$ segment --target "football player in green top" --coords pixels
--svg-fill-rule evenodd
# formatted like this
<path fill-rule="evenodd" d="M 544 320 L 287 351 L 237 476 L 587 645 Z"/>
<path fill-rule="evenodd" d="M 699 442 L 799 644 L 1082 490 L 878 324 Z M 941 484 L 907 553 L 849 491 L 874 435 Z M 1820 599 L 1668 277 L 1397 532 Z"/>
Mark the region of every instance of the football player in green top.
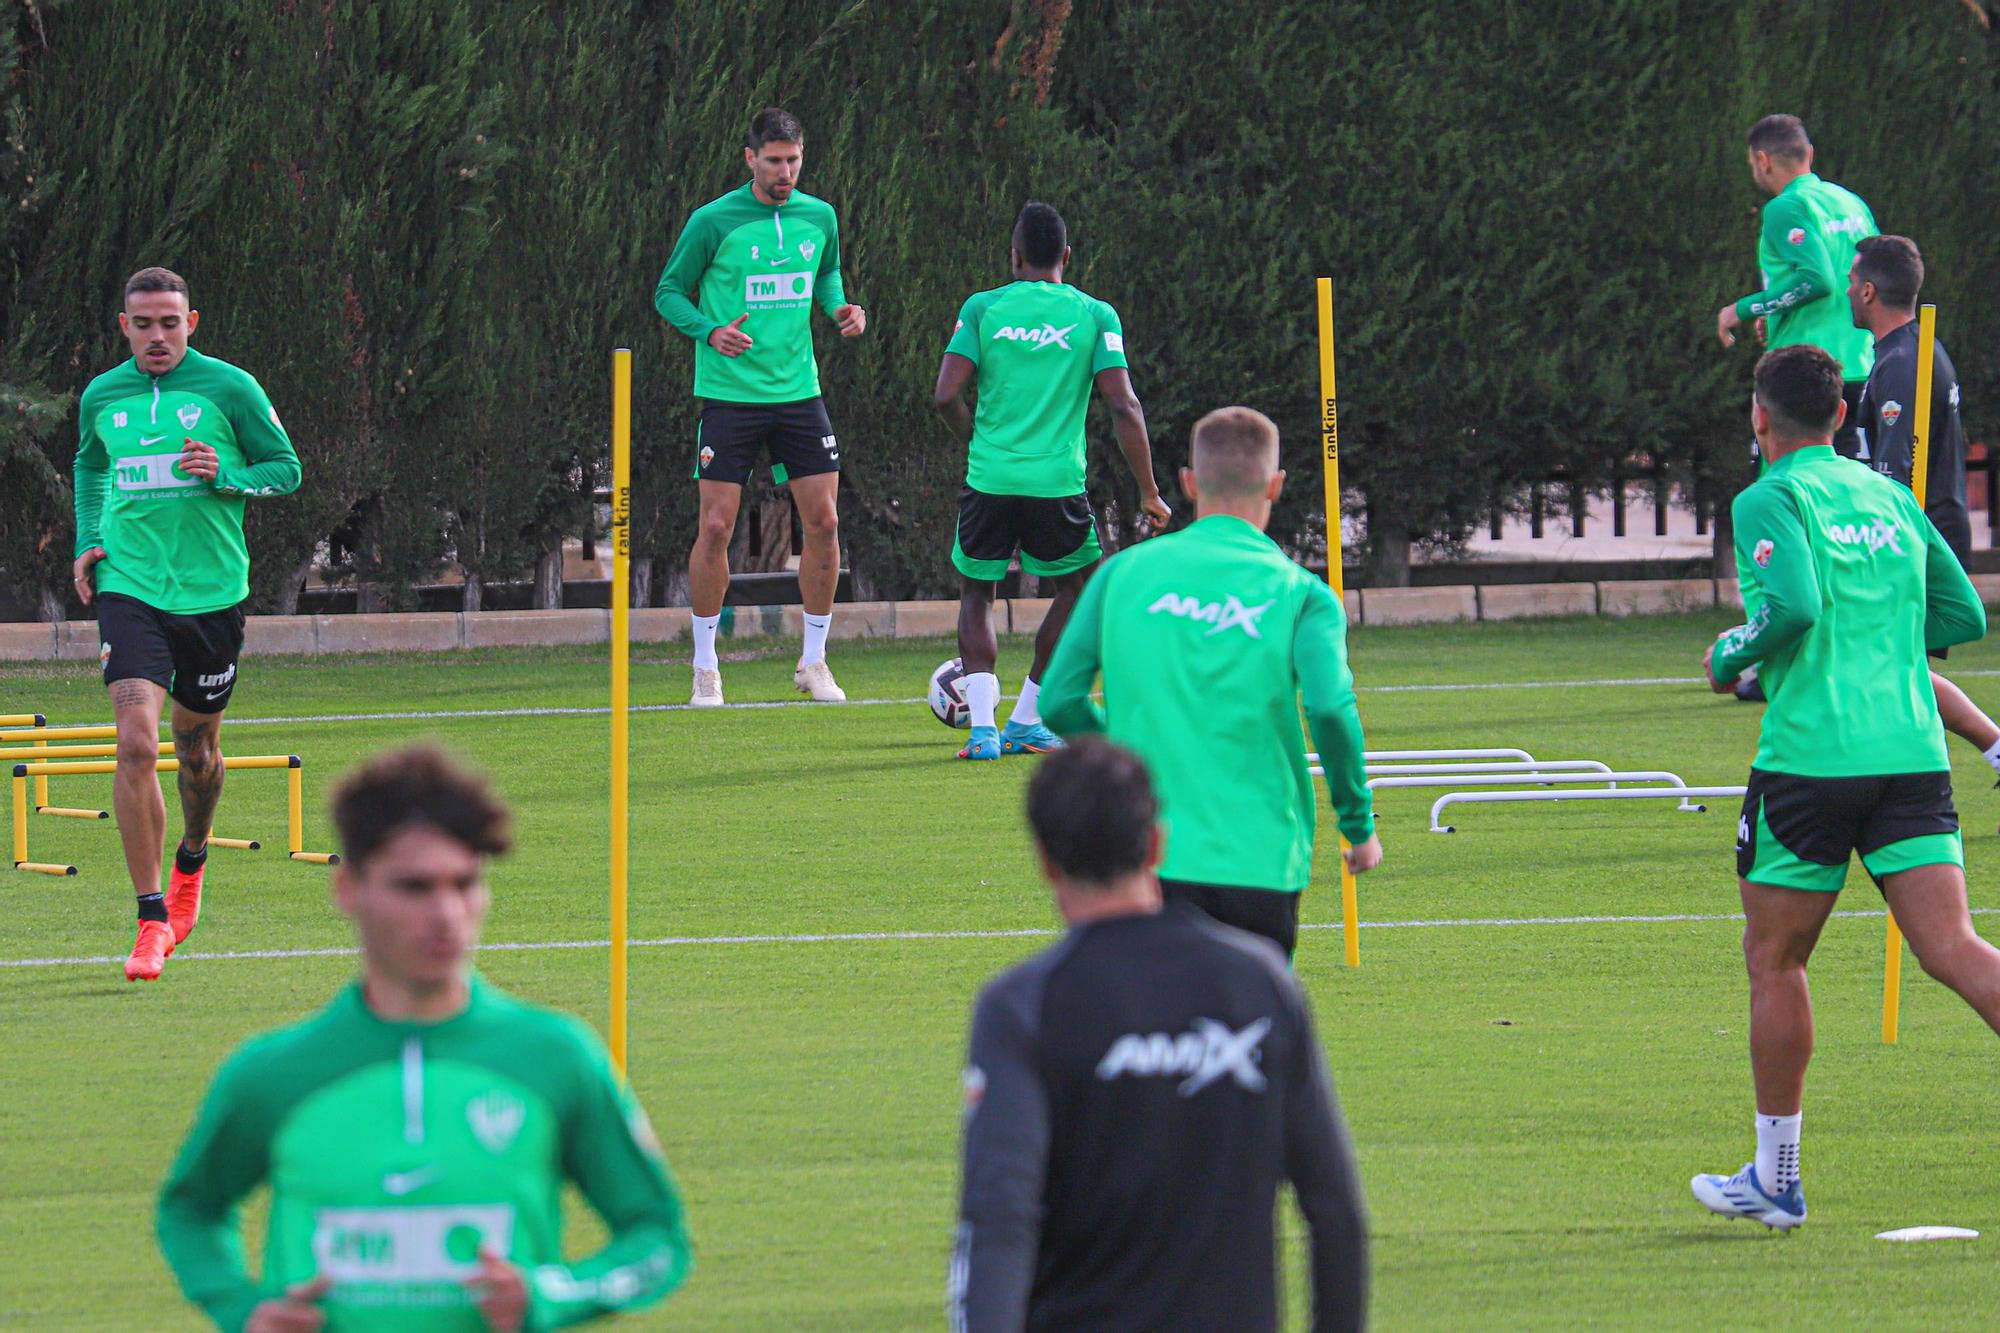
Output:
<path fill-rule="evenodd" d="M 650 1125 L 591 1030 L 572 1018 L 515 1000 L 475 976 L 470 961 L 491 899 L 484 869 L 508 847 L 507 810 L 482 784 L 433 751 L 418 749 L 381 756 L 342 783 L 332 807 L 346 858 L 333 874 L 336 905 L 355 923 L 361 974 L 316 1015 L 249 1040 L 223 1063 L 161 1191 L 156 1221 L 161 1247 L 184 1292 L 226 1333 L 550 1330 L 657 1303 L 683 1282 L 693 1261 L 681 1204 Z M 566 1257 L 564 1184 L 574 1183 L 610 1233 L 594 1255 Z M 270 1188 L 260 1275 L 245 1268 L 238 1203 L 262 1184 Z"/>
<path fill-rule="evenodd" d="M 1038 709 L 1039 683 L 1084 583 L 1102 556 L 1086 485 L 1086 416 L 1093 389 L 1111 411 L 1115 434 L 1139 488 L 1142 522 L 1163 527 L 1172 517 L 1155 482 L 1144 416 L 1129 379 L 1122 325 L 1115 309 L 1062 280 L 1071 256 L 1064 220 L 1052 206 L 1030 201 L 1015 221 L 1010 258 L 1014 282 L 967 298 L 943 358 L 934 392 L 934 404 L 955 435 L 969 440 L 967 477 L 962 494 L 952 559 L 963 580 L 957 633 L 972 735 L 959 757 L 978 761 L 1057 748 L 1063 742 L 1043 724 Z M 1050 583 L 1056 596 L 1037 633 L 1034 658 L 1005 732 L 996 728 L 998 648 L 990 617 L 994 590 L 1018 550 L 1023 570 Z M 965 403 L 964 392 L 976 379 L 977 413 Z"/>
<path fill-rule="evenodd" d="M 788 483 L 805 536 L 798 577 L 804 613 L 804 647 L 794 675 L 795 686 L 819 702 L 845 700 L 824 659 L 839 573 L 837 502 L 840 452 L 820 391 L 810 323 L 814 303 L 836 321 L 843 338 L 860 337 L 867 327 L 866 312 L 844 295 L 836 214 L 831 205 L 797 189 L 804 135 L 798 119 L 778 108 L 767 108 L 753 117 L 744 153 L 751 181 L 695 210 L 677 241 L 656 288 L 655 307 L 669 323 L 696 342 L 694 391 L 701 408 L 694 473 L 700 492 L 699 528 L 689 562 L 694 648 L 692 705 L 718 706 L 724 703 L 715 640 L 730 577 L 727 556 L 744 485 L 767 451 L 777 483 Z"/>
<path fill-rule="evenodd" d="M 125 969 L 128 980 L 153 980 L 198 919 L 208 840 L 224 777 L 218 738 L 222 717 L 237 681 L 250 567 L 242 523 L 246 498 L 289 494 L 301 484 L 300 462 L 273 406 L 251 374 L 187 346 L 199 320 L 181 276 L 155 266 L 128 278 L 119 323 L 133 358 L 95 378 L 82 394 L 74 478 L 76 537 L 73 579 L 80 600 L 96 603 L 101 663 L 114 708 L 118 747 L 114 803 L 127 866 L 138 897 L 139 931 Z M 159 887 L 166 814 L 156 772 L 162 707 L 170 697 L 183 828 L 167 890 Z"/>

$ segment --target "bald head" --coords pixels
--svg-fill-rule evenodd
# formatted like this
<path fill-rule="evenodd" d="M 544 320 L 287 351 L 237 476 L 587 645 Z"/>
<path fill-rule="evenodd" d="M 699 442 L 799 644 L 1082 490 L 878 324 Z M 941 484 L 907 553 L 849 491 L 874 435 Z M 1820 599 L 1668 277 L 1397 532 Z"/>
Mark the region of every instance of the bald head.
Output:
<path fill-rule="evenodd" d="M 1201 494 L 1220 502 L 1263 496 L 1278 472 L 1279 434 L 1276 425 L 1264 414 L 1248 407 L 1232 406 L 1211 411 L 1197 422 L 1192 432 L 1191 451 L 1192 473 Z"/>

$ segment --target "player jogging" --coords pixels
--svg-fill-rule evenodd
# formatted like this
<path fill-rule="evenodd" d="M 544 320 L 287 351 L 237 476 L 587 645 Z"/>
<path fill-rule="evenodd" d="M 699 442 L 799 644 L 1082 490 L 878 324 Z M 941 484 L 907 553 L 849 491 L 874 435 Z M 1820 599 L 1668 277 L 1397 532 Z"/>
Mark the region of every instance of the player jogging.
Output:
<path fill-rule="evenodd" d="M 491 900 L 484 865 L 508 847 L 506 808 L 436 752 L 420 749 L 381 756 L 345 780 L 332 801 L 345 859 L 333 873 L 335 903 L 355 924 L 362 974 L 315 1016 L 250 1040 L 224 1062 L 160 1194 L 157 1224 L 163 1252 L 186 1294 L 223 1330 L 543 1330 L 656 1303 L 683 1282 L 692 1261 L 680 1204 L 649 1125 L 593 1034 L 577 1020 L 519 1002 L 474 977 L 470 959 Z M 610 1242 L 589 1258 L 564 1260 L 564 1182 L 573 1182 L 609 1228 Z M 261 1279 L 245 1272 L 236 1208 L 245 1195 L 266 1182 L 271 1188 Z"/>
<path fill-rule="evenodd" d="M 243 526 L 245 498 L 290 494 L 301 484 L 300 462 L 270 400 L 250 373 L 187 346 L 199 320 L 180 275 L 152 266 L 126 280 L 119 323 L 133 358 L 93 379 L 81 396 L 74 476 L 76 538 L 73 580 L 81 601 L 96 604 L 102 668 L 118 728 L 114 804 L 123 850 L 138 901 L 138 934 L 124 970 L 128 980 L 153 980 L 198 921 L 209 837 L 225 774 L 218 740 L 222 718 L 237 682 L 250 568 Z M 169 697 L 183 829 L 165 894 L 159 886 L 165 839 L 165 807 L 157 775 L 160 714 Z"/>
<path fill-rule="evenodd" d="M 1171 516 L 1154 479 L 1144 415 L 1130 382 L 1121 321 L 1113 308 L 1062 281 L 1071 257 L 1064 220 L 1051 205 L 1030 201 L 1014 223 L 1010 261 L 1015 282 L 968 297 L 943 357 L 934 394 L 935 406 L 957 437 L 969 439 L 968 465 L 952 559 L 962 577 L 958 638 L 972 733 L 959 758 L 982 760 L 1055 748 L 1062 743 L 1040 720 L 1039 683 L 1077 597 L 1102 555 L 1086 486 L 1086 415 L 1093 385 L 1111 412 L 1117 438 L 1139 488 L 1143 519 L 1163 527 Z M 1004 733 L 996 730 L 998 645 L 990 619 L 994 592 L 1018 549 L 1023 570 L 1052 584 L 1055 597 L 1036 635 L 1034 659 Z M 977 375 L 977 414 L 967 407 L 963 390 Z"/>
<path fill-rule="evenodd" d="M 1814 148 L 1801 121 L 1794 115 L 1766 115 L 1748 131 L 1748 163 L 1755 184 L 1772 198 L 1762 208 L 1758 258 L 1764 288 L 1722 307 L 1717 314 L 1717 334 L 1724 347 L 1734 346 L 1736 329 L 1745 321 L 1762 320 L 1766 326 L 1765 344 L 1771 349 L 1803 343 L 1827 350 L 1842 366 L 1848 423 L 1835 436 L 1836 451 L 1854 457 L 1859 445 L 1853 433 L 1861 389 L 1873 364 L 1872 339 L 1853 325 L 1840 299 L 1859 240 L 1879 232 L 1872 214 L 1861 197 L 1812 173 Z"/>
<path fill-rule="evenodd" d="M 1869 332 L 1875 341 L 1875 364 L 1861 396 L 1857 429 L 1861 445 L 1859 457 L 1880 472 L 1910 486 L 1912 477 L 1918 344 L 1916 306 L 1924 275 L 1922 256 L 1913 241 L 1901 236 L 1875 236 L 1861 240 L 1850 273 L 1847 295 L 1854 325 Z M 1940 340 L 1934 340 L 1930 443 L 1924 510 L 1962 565 L 1968 567 L 1973 537 L 1966 498 L 1964 440 L 1960 415 L 1960 388 L 1954 365 Z M 1972 743 L 1995 770 L 2000 772 L 2000 728 L 1952 682 L 1933 670 L 1932 683 L 1946 729 Z M 1942 658 L 1946 650 L 1936 649 L 1931 655 Z"/>
<path fill-rule="evenodd" d="M 752 119 L 744 154 L 751 181 L 693 211 L 655 288 L 658 313 L 696 342 L 694 393 L 702 401 L 694 473 L 699 489 L 699 526 L 689 563 L 694 651 L 692 705 L 724 704 L 715 640 L 730 577 L 727 554 L 745 482 L 768 451 L 776 483 L 789 485 L 804 535 L 798 578 L 804 613 L 804 643 L 794 684 L 818 702 L 843 702 L 845 697 L 824 660 L 839 572 L 837 500 L 840 454 L 822 397 L 809 320 L 815 299 L 848 339 L 866 331 L 866 312 L 844 296 L 836 213 L 830 204 L 797 189 L 804 135 L 798 119 L 778 108 L 765 108 Z"/>
<path fill-rule="evenodd" d="M 1164 910 L 1154 874 L 1164 833 L 1143 764 L 1130 752 L 1095 737 L 1045 761 L 1029 783 L 1028 812 L 1043 870 L 1069 930 L 1060 942 L 991 982 L 975 1006 L 967 1068 L 961 1215 L 948 1282 L 949 1327 L 964 1333 L 1013 1333 L 1025 1329 L 1274 1331 L 1278 1326 L 1274 1223 L 1278 1184 L 1291 1181 L 1310 1232 L 1313 1327 L 1323 1333 L 1363 1327 L 1368 1277 L 1366 1223 L 1352 1155 L 1303 990 L 1270 943 L 1184 910 Z"/>
<path fill-rule="evenodd" d="M 1736 1176 L 1694 1176 L 1693 1194 L 1709 1210 L 1789 1230 L 1807 1218 L 1798 1168 L 1803 1081 L 1814 1041 L 1806 965 L 1846 878 L 1850 856 L 1858 852 L 1927 972 L 1954 990 L 2000 1031 L 2000 953 L 1977 936 L 1969 919 L 1961 845 L 1944 740 L 1924 649 L 1971 641 L 1985 633 L 1986 616 L 1969 578 L 1907 488 L 1835 453 L 1830 442 L 1843 414 L 1840 364 L 1816 346 L 1788 346 L 1758 361 L 1751 423 L 1768 467 L 1732 504 L 1737 563 L 1747 621 L 1711 644 L 1705 663 L 1713 689 L 1724 692 L 1747 665 L 1760 664 L 1769 699 L 1738 828 L 1737 867 L 1746 923 L 1743 944 L 1751 990 L 1750 1049 L 1756 1100 L 1756 1155 Z"/>
<path fill-rule="evenodd" d="M 1276 941 L 1289 956 L 1295 949 L 1300 895 L 1310 879 L 1315 823 L 1314 794 L 1299 723 L 1301 695 L 1355 873 L 1371 870 L 1382 858 L 1364 771 L 1364 743 L 1345 650 L 1345 610 L 1326 584 L 1289 559 L 1263 531 L 1283 483 L 1277 427 L 1254 409 L 1230 406 L 1197 421 L 1181 486 L 1196 504 L 1197 520 L 1186 529 L 1119 552 L 1088 584 L 1051 662 L 1042 697 L 1048 724 L 1065 737 L 1102 730 L 1146 759 L 1172 834 L 1160 874 L 1165 895 Z M 1090 697 L 1101 670 L 1104 707 Z"/>

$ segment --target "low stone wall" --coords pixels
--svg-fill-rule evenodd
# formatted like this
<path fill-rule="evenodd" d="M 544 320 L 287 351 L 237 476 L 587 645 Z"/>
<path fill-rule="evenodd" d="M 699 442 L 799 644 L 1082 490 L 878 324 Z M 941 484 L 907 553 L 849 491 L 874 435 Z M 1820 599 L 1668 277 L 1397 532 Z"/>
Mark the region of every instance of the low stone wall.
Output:
<path fill-rule="evenodd" d="M 452 612 L 249 617 L 245 655 L 312 655 L 375 652 L 412 653 L 488 647 L 607 643 L 611 616 L 603 608 L 553 611 Z M 1625 616 L 1742 607 L 1734 580 L 1668 580 L 1363 589 L 1345 592 L 1346 615 L 1352 625 L 1396 625 L 1507 620 L 1582 615 Z M 834 638 L 948 636 L 955 632 L 959 605 L 955 601 L 839 603 L 831 630 Z M 95 621 L 0 624 L 0 661 L 89 660 L 97 657 L 99 646 Z M 725 609 L 722 634 L 732 640 L 801 636 L 800 607 L 744 606 Z M 690 613 L 684 608 L 648 608 L 630 612 L 633 641 L 660 644 L 688 638 Z M 1004 633 L 1031 633 L 1038 629 L 1050 605 L 1049 599 L 1002 599 L 995 602 L 996 621 Z M 2000 574 L 1975 574 L 1972 580 L 1988 605 L 2000 605 Z"/>

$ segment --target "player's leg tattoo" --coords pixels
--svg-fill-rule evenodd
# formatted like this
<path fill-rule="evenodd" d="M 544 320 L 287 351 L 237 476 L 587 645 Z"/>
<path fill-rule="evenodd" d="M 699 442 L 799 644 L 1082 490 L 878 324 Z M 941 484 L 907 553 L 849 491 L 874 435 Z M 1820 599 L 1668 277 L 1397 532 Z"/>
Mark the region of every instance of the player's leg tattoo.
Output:
<path fill-rule="evenodd" d="M 172 726 L 178 765 L 178 787 L 183 817 L 183 842 L 191 853 L 200 853 L 206 846 L 225 779 L 219 740 L 221 714 L 200 715 L 175 705 Z"/>
<path fill-rule="evenodd" d="M 160 870 L 164 845 L 165 809 L 157 774 L 159 720 L 166 691 L 148 679 L 126 678 L 109 683 L 117 730 L 117 765 L 114 780 L 114 807 L 123 851 L 136 894 L 144 896 L 160 892 Z"/>

